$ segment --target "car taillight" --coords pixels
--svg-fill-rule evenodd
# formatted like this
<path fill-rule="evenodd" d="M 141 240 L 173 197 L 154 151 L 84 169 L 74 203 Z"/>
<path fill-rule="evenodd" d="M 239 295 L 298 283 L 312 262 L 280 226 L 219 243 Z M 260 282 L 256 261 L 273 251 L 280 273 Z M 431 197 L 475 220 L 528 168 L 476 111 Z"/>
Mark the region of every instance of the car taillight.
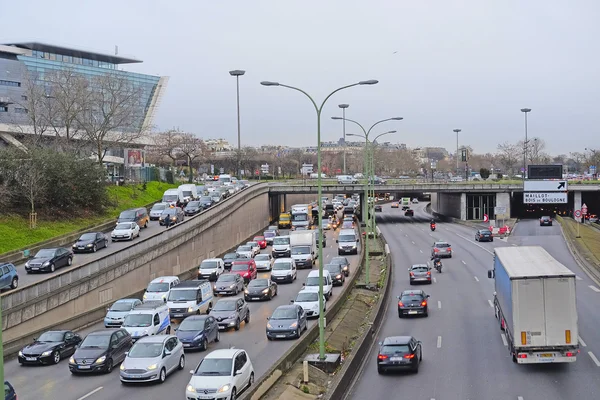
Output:
<path fill-rule="evenodd" d="M 415 357 L 415 354 L 407 354 L 403 356 L 405 357 L 403 358 L 407 359 L 411 359 Z"/>
<path fill-rule="evenodd" d="M 425 301 L 424 300 L 421 304 L 421 306 L 427 306 L 427 302 Z"/>
<path fill-rule="evenodd" d="M 378 354 L 378 360 L 384 360 L 390 358 L 386 355 L 382 354 Z"/>
<path fill-rule="evenodd" d="M 575 355 L 575 353 L 571 352 L 567 352 L 566 355 L 568 357 L 574 357 Z"/>
<path fill-rule="evenodd" d="M 429 271 L 428 270 L 427 275 L 431 275 L 431 271 Z"/>
<path fill-rule="evenodd" d="M 410 276 L 413 277 L 414 277 L 414 273 L 412 272 L 410 272 Z"/>
<path fill-rule="evenodd" d="M 434 252 L 439 252 L 440 250 L 438 248 L 434 248 Z"/>
<path fill-rule="evenodd" d="M 447 249 L 448 252 L 451 252 L 452 250 L 449 246 Z"/>
<path fill-rule="evenodd" d="M 403 307 L 405 305 L 400 301 L 399 300 L 398 305 L 399 307 Z"/>

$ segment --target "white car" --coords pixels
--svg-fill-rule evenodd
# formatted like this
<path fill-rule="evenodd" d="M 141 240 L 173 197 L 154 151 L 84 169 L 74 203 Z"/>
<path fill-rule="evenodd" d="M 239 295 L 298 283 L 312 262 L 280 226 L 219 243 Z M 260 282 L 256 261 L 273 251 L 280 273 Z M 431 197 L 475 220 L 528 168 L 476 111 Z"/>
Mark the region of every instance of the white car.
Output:
<path fill-rule="evenodd" d="M 287 282 L 291 283 L 297 279 L 297 269 L 295 264 L 295 260 L 291 258 L 277 258 L 272 267 L 271 276 L 271 280 L 278 283 L 281 282 Z"/>
<path fill-rule="evenodd" d="M 254 254 L 252 247 L 248 245 L 241 245 L 236 249 L 236 253 L 240 255 L 243 258 L 253 258 Z"/>
<path fill-rule="evenodd" d="M 245 244 L 252 247 L 253 256 L 260 254 L 260 245 L 258 244 L 259 243 L 254 241 L 250 241 Z"/>
<path fill-rule="evenodd" d="M 140 228 L 137 223 L 133 222 L 123 222 L 117 224 L 115 228 L 111 234 L 111 238 L 112 242 L 123 240 L 132 240 L 136 237 L 140 237 Z"/>
<path fill-rule="evenodd" d="M 254 370 L 246 350 L 232 348 L 230 349 L 220 349 L 212 352 L 205 356 L 195 370 L 189 372 L 193 375 L 186 388 L 186 399 L 224 399 L 228 400 L 237 398 L 238 394 L 254 384 Z"/>
<path fill-rule="evenodd" d="M 308 275 L 306 279 L 304 286 L 303 284 L 304 291 L 312 291 L 318 293 L 320 280 L 319 277 L 319 270 L 312 270 Z M 330 274 L 328 270 L 323 270 L 323 293 L 326 300 L 329 300 L 333 293 L 333 282 Z"/>
<path fill-rule="evenodd" d="M 311 291 L 307 290 L 301 290 L 298 294 L 295 300 L 292 300 L 293 303 L 301 306 L 305 310 L 307 317 L 318 317 L 320 313 L 318 292 Z M 326 311 L 326 300 L 324 296 L 323 302 L 324 312 Z"/>
<path fill-rule="evenodd" d="M 413 198 L 412 201 L 413 204 L 418 204 L 419 202 L 420 201 L 416 198 Z"/>
<path fill-rule="evenodd" d="M 271 271 L 272 267 L 273 259 L 271 255 L 269 254 L 257 254 L 254 259 L 256 264 L 256 267 L 257 271 Z"/>

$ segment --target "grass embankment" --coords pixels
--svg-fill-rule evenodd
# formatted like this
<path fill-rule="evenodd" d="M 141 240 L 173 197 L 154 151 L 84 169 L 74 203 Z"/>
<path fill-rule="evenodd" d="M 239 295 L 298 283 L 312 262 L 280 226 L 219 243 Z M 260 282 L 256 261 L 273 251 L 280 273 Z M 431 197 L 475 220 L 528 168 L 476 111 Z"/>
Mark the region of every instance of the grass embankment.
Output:
<path fill-rule="evenodd" d="M 38 212 L 37 229 L 30 229 L 28 216 L 13 215 L 0 215 L 0 254 L 34 245 L 38 243 L 104 222 L 112 218 L 116 218 L 120 211 L 130 208 L 143 206 L 158 200 L 162 197 L 164 190 L 178 186 L 159 182 L 147 182 L 145 191 L 142 184 L 122 186 L 107 186 L 108 197 L 110 205 L 103 214 L 83 217 L 62 217 L 58 219 L 52 215 L 47 215 L 42 212 Z"/>
<path fill-rule="evenodd" d="M 570 240 L 574 245 L 579 254 L 585 259 L 596 266 L 598 268 L 600 268 L 600 231 L 586 224 L 579 224 L 579 230 L 580 238 L 577 238 L 578 223 L 574 220 L 570 218 L 557 217 L 557 218 L 561 224 L 566 235 L 568 235 Z"/>

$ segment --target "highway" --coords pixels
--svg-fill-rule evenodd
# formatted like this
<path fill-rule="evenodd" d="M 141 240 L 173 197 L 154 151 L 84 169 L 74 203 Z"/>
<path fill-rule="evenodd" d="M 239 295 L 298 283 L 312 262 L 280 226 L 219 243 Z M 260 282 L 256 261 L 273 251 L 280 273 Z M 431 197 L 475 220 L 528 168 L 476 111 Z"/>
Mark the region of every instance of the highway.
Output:
<path fill-rule="evenodd" d="M 14 385 L 20 399 L 71 399 L 75 400 L 114 399 L 144 400 L 149 399 L 183 398 L 186 386 L 190 378 L 189 370 L 194 369 L 204 356 L 205 352 L 187 352 L 186 357 L 186 368 L 171 375 L 163 385 L 147 384 L 136 386 L 124 386 L 120 384 L 118 367 L 109 375 L 73 376 L 68 369 L 68 360 L 63 360 L 57 365 L 33 367 L 21 367 L 15 359 L 5 363 L 5 379 Z M 221 342 L 209 344 L 209 351 L 220 348 L 236 347 L 246 349 L 254 366 L 257 380 L 271 367 L 276 360 L 295 344 L 296 340 L 268 341 L 265 334 L 266 320 L 277 306 L 290 303 L 302 286 L 310 269 L 298 270 L 298 278 L 293 284 L 278 284 L 278 295 L 271 301 L 249 303 L 251 314 L 251 322 L 246 326 L 243 322 L 240 331 L 221 332 Z M 326 261 L 337 255 L 336 235 L 331 231 L 327 231 L 327 245 L 324 249 L 324 257 Z M 88 332 L 104 329 L 103 324 L 99 323 L 80 332 L 83 338 Z M 347 256 L 351 263 L 351 274 L 355 273 L 359 256 Z M 337 301 L 341 288 L 335 287 L 333 296 L 328 304 Z M 259 277 L 268 277 L 270 273 L 259 273 Z M 317 320 L 310 320 L 309 325 L 315 324 Z M 263 252 L 271 251 L 269 247 Z"/>
<path fill-rule="evenodd" d="M 498 239 L 491 243 L 474 242 L 474 229 L 462 225 L 439 223 L 435 232 L 431 232 L 428 225 L 429 218 L 422 203 L 416 210 L 415 218 L 404 217 L 402 211 L 384 206 L 383 212 L 378 214 L 378 225 L 388 241 L 395 264 L 392 294 L 376 343 L 387 336 L 411 335 L 423 342 L 423 360 L 418 374 L 407 373 L 379 375 L 376 369 L 377 343 L 373 346 L 349 397 L 353 399 L 387 399 L 392 392 L 399 398 L 426 400 L 502 399 L 535 400 L 595 399 L 600 397 L 600 382 L 597 378 L 600 365 L 600 333 L 597 329 L 600 323 L 600 310 L 597 306 L 600 294 L 599 286 L 580 269 L 570 254 L 561 234 L 559 226 L 540 227 L 537 220 L 521 221 L 507 241 Z M 515 245 L 541 245 L 556 258 L 577 274 L 577 294 L 581 351 L 577 363 L 548 365 L 518 365 L 512 362 L 491 305 L 493 297 L 493 280 L 487 278 L 487 270 L 493 268 L 493 247 Z M 429 318 L 398 319 L 396 295 L 410 288 L 407 269 L 410 264 L 421 263 L 429 259 L 431 246 L 434 240 L 445 240 L 452 244 L 454 252 L 453 258 L 443 260 L 443 273 L 433 272 L 435 279 L 433 284 L 414 288 L 423 288 L 430 296 Z"/>

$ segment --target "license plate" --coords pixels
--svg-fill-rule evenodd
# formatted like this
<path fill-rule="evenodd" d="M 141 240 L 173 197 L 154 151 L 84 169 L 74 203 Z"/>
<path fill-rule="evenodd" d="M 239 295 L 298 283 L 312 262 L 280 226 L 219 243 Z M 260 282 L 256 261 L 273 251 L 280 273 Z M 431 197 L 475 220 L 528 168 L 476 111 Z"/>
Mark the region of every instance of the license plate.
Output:
<path fill-rule="evenodd" d="M 82 249 L 81 250 L 85 248 L 83 247 L 78 247 L 78 249 Z"/>
<path fill-rule="evenodd" d="M 180 318 L 184 316 L 181 314 L 177 314 L 173 316 L 175 317 L 173 318 Z"/>
<path fill-rule="evenodd" d="M 410 313 L 408 314 L 416 314 L 419 312 L 412 310 L 408 312 Z"/>
<path fill-rule="evenodd" d="M 35 270 L 39 270 L 39 268 L 37 267 L 33 267 L 30 269 Z"/>
<path fill-rule="evenodd" d="M 188 344 L 183 344 L 183 347 L 189 347 L 192 345 Z"/>
<path fill-rule="evenodd" d="M 394 362 L 398 362 L 403 360 L 402 359 L 401 357 L 392 357 L 391 356 L 390 361 Z"/>
<path fill-rule="evenodd" d="M 90 369 L 91 367 L 92 366 L 83 365 L 79 365 L 78 368 L 81 369 Z"/>
<path fill-rule="evenodd" d="M 26 360 L 29 361 L 37 361 L 37 358 L 35 357 L 26 357 Z"/>
<path fill-rule="evenodd" d="M 261 298 L 257 297 L 253 297 L 252 300 L 258 300 Z"/>
<path fill-rule="evenodd" d="M 285 338 L 285 335 L 276 335 L 277 338 Z"/>
<path fill-rule="evenodd" d="M 214 398 L 214 394 L 213 396 L 209 395 L 198 395 L 198 399 L 212 399 Z"/>
<path fill-rule="evenodd" d="M 543 353 L 545 354 L 541 354 L 538 356 L 546 358 L 549 357 L 554 357 L 554 354 L 550 353 Z"/>

